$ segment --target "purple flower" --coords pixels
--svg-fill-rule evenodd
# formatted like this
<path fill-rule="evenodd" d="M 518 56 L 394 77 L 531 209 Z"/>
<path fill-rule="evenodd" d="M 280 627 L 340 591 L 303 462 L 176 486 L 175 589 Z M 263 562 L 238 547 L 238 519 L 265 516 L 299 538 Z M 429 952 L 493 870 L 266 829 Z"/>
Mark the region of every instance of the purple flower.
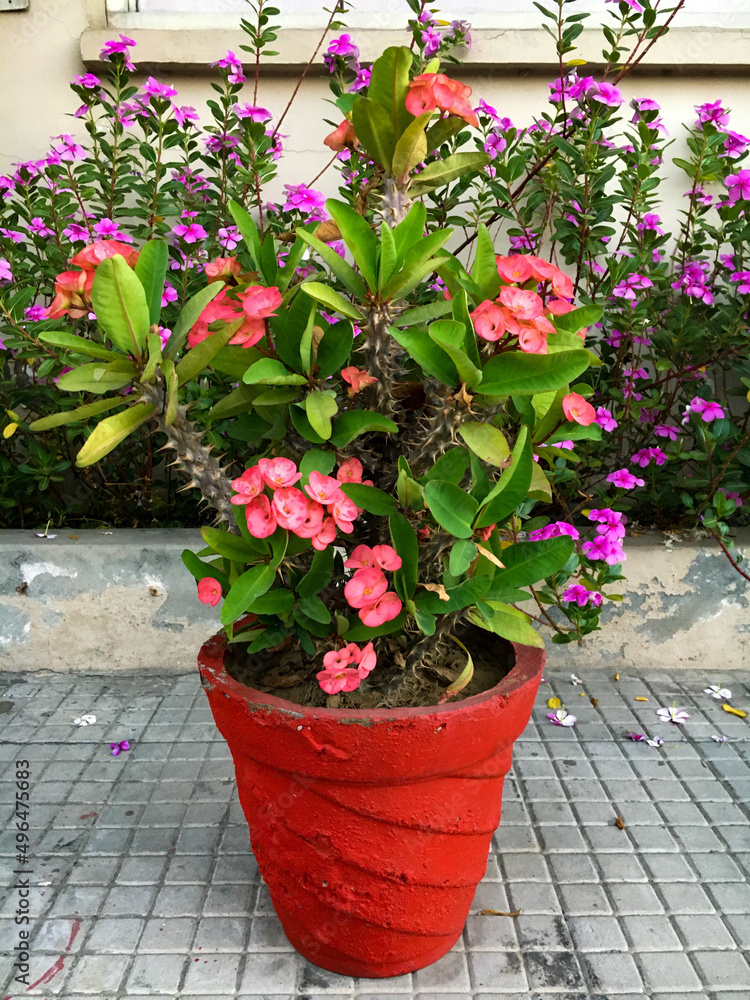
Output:
<path fill-rule="evenodd" d="M 220 228 L 217 233 L 217 241 L 222 248 L 226 250 L 233 250 L 238 246 L 241 241 L 241 237 L 236 226 L 231 226 Z"/>
<path fill-rule="evenodd" d="M 470 48 L 472 43 L 471 34 L 471 27 L 468 21 L 462 20 L 453 20 L 446 31 L 445 35 L 445 39 L 455 45 L 462 44 Z"/>
<path fill-rule="evenodd" d="M 547 717 L 553 724 L 566 727 L 573 727 L 577 721 L 577 717 L 566 712 L 565 708 L 561 708 L 554 712 L 547 713 Z"/>
<path fill-rule="evenodd" d="M 191 106 L 181 106 L 173 105 L 173 109 L 174 118 L 182 128 L 189 123 L 199 121 L 199 116 L 196 110 Z"/>
<path fill-rule="evenodd" d="M 733 204 L 740 200 L 750 200 L 750 169 L 744 169 L 735 174 L 730 175 L 726 178 L 725 184 L 729 191 L 727 198 L 729 203 Z"/>
<path fill-rule="evenodd" d="M 645 112 L 661 110 L 661 106 L 653 99 L 645 98 L 633 98 L 630 103 L 630 107 L 636 112 L 632 120 L 634 122 L 640 121 L 640 117 Z"/>
<path fill-rule="evenodd" d="M 25 243 L 26 235 L 18 231 L 5 228 L 0 228 L 0 234 L 5 238 L 10 240 L 15 243 Z"/>
<path fill-rule="evenodd" d="M 618 422 L 614 419 L 610 410 L 602 406 L 598 406 L 596 411 L 597 415 L 594 422 L 607 432 L 611 432 L 618 427 Z"/>
<path fill-rule="evenodd" d="M 529 533 L 529 540 L 534 541 L 547 539 L 566 535 L 575 539 L 579 539 L 579 532 L 575 527 L 567 522 L 561 521 L 557 521 L 549 524 L 542 528 L 533 531 Z"/>
<path fill-rule="evenodd" d="M 238 103 L 233 106 L 233 110 L 237 117 L 241 119 L 249 118 L 254 122 L 264 122 L 269 121 L 272 117 L 271 112 L 263 107 L 250 105 L 249 103 L 241 104 Z"/>
<path fill-rule="evenodd" d="M 228 82 L 235 84 L 245 82 L 246 78 L 243 71 L 242 61 L 229 49 L 224 57 L 211 63 L 210 66 L 217 67 L 229 70 L 227 77 Z"/>
<path fill-rule="evenodd" d="M 286 195 L 286 201 L 282 207 L 282 211 L 298 211 L 309 216 L 310 221 L 322 221 L 326 218 L 325 205 L 325 195 L 302 184 L 296 185 L 285 184 L 284 188 Z"/>
<path fill-rule="evenodd" d="M 606 481 L 612 483 L 619 488 L 626 489 L 631 489 L 637 486 L 645 486 L 645 481 L 636 477 L 626 469 L 620 469 L 610 474 L 606 477 Z"/>
<path fill-rule="evenodd" d="M 625 533 L 625 525 L 627 522 L 627 517 L 621 512 L 616 511 L 611 508 L 591 509 L 586 517 L 597 524 L 597 531 L 601 533 L 611 534 L 619 538 L 624 537 Z"/>
<path fill-rule="evenodd" d="M 628 7 L 633 10 L 640 13 L 644 11 L 644 9 L 639 0 L 624 0 Z M 621 0 L 605 0 L 605 3 L 619 3 Z"/>
<path fill-rule="evenodd" d="M 635 379 L 633 378 L 645 379 L 649 377 L 647 370 L 643 368 L 637 368 L 637 369 L 627 366 L 623 369 L 623 373 L 626 378 Z"/>
<path fill-rule="evenodd" d="M 724 418 L 725 414 L 723 408 L 716 402 L 700 400 L 700 408 L 696 408 L 693 404 L 700 398 L 696 397 L 691 406 L 692 411 L 700 414 L 701 418 L 704 422 L 711 422 L 715 420 Z"/>
<path fill-rule="evenodd" d="M 177 90 L 166 84 L 160 84 L 154 77 L 149 76 L 145 85 L 142 86 L 143 93 L 151 97 L 167 100 L 177 96 Z"/>
<path fill-rule="evenodd" d="M 371 68 L 367 67 L 359 69 L 352 83 L 349 88 L 349 92 L 357 92 L 367 87 L 369 87 L 371 75 Z"/>
<path fill-rule="evenodd" d="M 635 273 L 629 275 L 615 286 L 612 292 L 612 296 L 631 300 L 635 300 L 636 296 L 635 292 L 653 286 L 653 282 L 647 277 Z"/>
<path fill-rule="evenodd" d="M 652 213 L 646 213 L 643 218 L 643 220 L 638 223 L 636 227 L 638 231 L 653 231 L 660 235 L 664 235 L 664 231 L 660 228 L 659 224 L 661 220 L 659 215 Z"/>
<path fill-rule="evenodd" d="M 273 140 L 271 146 L 268 148 L 274 162 L 280 159 L 283 154 L 283 139 L 289 136 L 276 132 L 275 134 L 272 130 L 268 129 L 264 133 Z M 344 152 L 350 155 L 350 150 L 346 150 L 339 154 L 339 159 L 343 158 L 343 152 Z"/>
<path fill-rule="evenodd" d="M 730 280 L 734 282 L 739 282 L 737 291 L 741 294 L 750 294 L 750 271 L 740 271 L 730 274 Z"/>
<path fill-rule="evenodd" d="M 129 234 L 121 232 L 117 223 L 111 219 L 105 218 L 94 224 L 93 230 L 99 239 L 114 239 L 129 243 L 133 243 L 133 239 Z"/>
<path fill-rule="evenodd" d="M 95 89 L 101 86 L 101 82 L 98 77 L 91 73 L 87 73 L 85 74 L 76 76 L 71 83 L 72 86 L 77 86 L 86 89 Z"/>
<path fill-rule="evenodd" d="M 666 463 L 667 457 L 660 447 L 656 447 L 638 450 L 631 458 L 631 462 L 638 465 L 643 468 L 647 467 L 654 460 L 656 465 L 660 466 Z"/>
<path fill-rule="evenodd" d="M 168 304 L 177 300 L 179 296 L 177 290 L 172 285 L 167 282 L 165 284 L 161 300 L 161 305 L 164 309 Z"/>
<path fill-rule="evenodd" d="M 63 234 L 71 243 L 82 242 L 86 243 L 89 239 L 89 232 L 87 228 L 76 223 L 72 223 L 63 230 Z"/>
<path fill-rule="evenodd" d="M 674 707 L 668 708 L 661 708 L 657 710 L 657 714 L 660 720 L 677 724 L 682 724 L 689 718 L 689 714 L 683 710 L 679 710 Z"/>
<path fill-rule="evenodd" d="M 28 225 L 28 229 L 36 236 L 43 238 L 54 236 L 54 230 L 47 225 L 41 217 L 33 217 Z"/>
<path fill-rule="evenodd" d="M 738 508 L 744 505 L 741 497 L 739 493 L 734 492 L 730 492 L 726 490 L 722 487 L 717 492 L 723 493 L 727 500 L 733 500 Z"/>
<path fill-rule="evenodd" d="M 526 229 L 523 234 L 519 236 L 509 236 L 509 245 L 511 250 L 519 252 L 527 251 L 532 252 L 536 249 L 536 241 L 538 237 L 538 233 Z"/>
<path fill-rule="evenodd" d="M 565 601 L 575 602 L 579 607 L 584 607 L 590 603 L 597 607 L 601 606 L 602 600 L 602 594 L 597 591 L 590 591 L 580 584 L 574 584 L 563 593 L 562 598 Z"/>
<path fill-rule="evenodd" d="M 618 107 L 623 104 L 624 99 L 620 90 L 611 84 L 604 82 L 594 83 L 587 92 L 588 99 L 593 100 L 611 107 Z"/>
<path fill-rule="evenodd" d="M 442 40 L 442 36 L 439 30 L 430 25 L 428 28 L 421 33 L 421 41 L 424 48 L 424 53 L 425 57 L 430 58 L 436 54 L 440 47 Z"/>
<path fill-rule="evenodd" d="M 628 732 L 628 738 L 633 741 L 637 742 L 646 741 L 646 735 L 639 733 Z"/>
<path fill-rule="evenodd" d="M 53 145 L 52 150 L 62 161 L 71 162 L 78 160 L 85 160 L 87 156 L 86 150 L 69 135 L 60 135 L 55 137 L 58 141 L 58 145 Z"/>
<path fill-rule="evenodd" d="M 205 145 L 210 152 L 218 153 L 228 149 L 231 150 L 239 145 L 239 139 L 227 132 L 219 132 L 215 134 L 211 135 L 204 138 Z"/>
<path fill-rule="evenodd" d="M 125 740 L 118 742 L 114 743 L 110 743 L 110 747 L 112 756 L 116 756 L 123 752 L 130 750 L 130 746 L 129 741 Z"/>
<path fill-rule="evenodd" d="M 186 243 L 193 244 L 203 239 L 207 238 L 208 234 L 202 225 L 194 222 L 189 224 L 179 224 L 173 227 L 171 231 L 176 237 L 180 238 Z"/>
<path fill-rule="evenodd" d="M 9 262 L 1 258 L 0 259 L 0 281 L 13 281 L 13 275 L 11 271 Z"/>
<path fill-rule="evenodd" d="M 120 41 L 111 40 L 106 42 L 100 53 L 100 58 L 110 60 L 113 55 L 118 53 L 124 55 L 124 66 L 131 72 L 135 71 L 135 67 L 131 62 L 129 48 L 136 46 L 136 41 L 122 34 L 119 35 Z"/>
<path fill-rule="evenodd" d="M 692 298 L 696 298 L 708 305 L 712 304 L 714 300 L 713 294 L 707 284 L 707 271 L 711 269 L 707 261 L 690 261 L 684 265 L 678 280 L 671 283 L 671 287 Z M 750 171 L 748 173 L 750 179 Z"/>
<path fill-rule="evenodd" d="M 624 560 L 626 557 L 621 544 L 617 538 L 606 534 L 598 534 L 592 540 L 583 542 L 582 548 L 584 555 L 592 561 L 604 561 L 609 565 L 615 565 Z"/>
<path fill-rule="evenodd" d="M 488 135 L 484 145 L 484 149 L 493 159 L 506 148 L 507 142 L 504 136 L 495 130 L 493 130 Z"/>
<path fill-rule="evenodd" d="M 25 318 L 31 322 L 39 322 L 47 318 L 47 308 L 41 305 L 33 305 L 26 308 L 24 312 Z"/>
<path fill-rule="evenodd" d="M 345 33 L 334 39 L 329 44 L 327 51 L 328 54 L 341 56 L 341 58 L 359 60 L 360 50 L 354 42 L 349 34 Z"/>
<path fill-rule="evenodd" d="M 725 154 L 728 158 L 735 159 L 743 155 L 746 151 L 750 143 L 750 139 L 734 131 L 727 130 L 724 144 Z"/>
<path fill-rule="evenodd" d="M 729 112 L 722 107 L 720 99 L 712 103 L 705 103 L 701 105 L 695 106 L 695 110 L 698 115 L 696 126 L 709 122 L 716 126 L 724 126 L 728 125 L 729 119 Z"/>
<path fill-rule="evenodd" d="M 172 332 L 170 329 L 160 326 L 158 326 L 158 333 L 160 338 L 162 349 L 165 348 L 171 336 Z"/>
<path fill-rule="evenodd" d="M 676 440 L 678 435 L 680 432 L 678 428 L 672 425 L 662 424 L 654 426 L 654 436 L 662 438 L 668 438 L 672 441 Z"/>

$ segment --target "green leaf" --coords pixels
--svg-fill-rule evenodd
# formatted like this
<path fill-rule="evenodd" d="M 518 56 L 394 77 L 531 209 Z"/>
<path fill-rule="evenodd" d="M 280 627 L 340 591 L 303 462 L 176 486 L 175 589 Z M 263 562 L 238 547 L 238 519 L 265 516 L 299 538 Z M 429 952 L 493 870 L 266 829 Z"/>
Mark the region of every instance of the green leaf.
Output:
<path fill-rule="evenodd" d="M 505 565 L 505 569 L 497 571 L 486 597 L 490 601 L 494 593 L 511 588 L 522 588 L 530 585 L 534 585 L 561 570 L 574 551 L 574 540 L 568 536 L 558 536 L 546 540 L 521 542 L 502 549 L 502 560 Z"/>
<path fill-rule="evenodd" d="M 258 558 L 258 552 L 254 550 L 239 536 L 230 532 L 205 526 L 201 530 L 201 535 L 208 546 L 216 553 L 234 562 L 242 563 L 257 562 Z"/>
<path fill-rule="evenodd" d="M 372 628 L 365 626 L 361 621 L 358 616 L 355 617 L 346 634 L 347 641 L 361 643 L 365 643 L 377 637 L 384 635 L 388 635 L 398 631 L 403 627 L 407 619 L 407 612 L 403 609 L 400 614 L 392 620 L 387 622 L 380 626 Z"/>
<path fill-rule="evenodd" d="M 423 611 L 415 607 L 413 613 L 419 628 L 427 635 L 434 635 L 437 621 L 436 616 Z"/>
<path fill-rule="evenodd" d="M 234 583 L 225 597 L 224 603 L 221 611 L 221 624 L 229 625 L 233 623 L 245 613 L 259 596 L 269 590 L 275 578 L 275 572 L 268 564 L 263 564 L 252 567 L 243 573 Z"/>
<path fill-rule="evenodd" d="M 338 449 L 343 447 L 362 434 L 369 432 L 394 433 L 398 431 L 398 425 L 393 421 L 374 411 L 349 410 L 340 414 L 334 424 L 330 440 L 332 446 Z"/>
<path fill-rule="evenodd" d="M 305 409 L 311 426 L 315 432 L 323 440 L 329 440 L 332 432 L 331 421 L 332 417 L 339 411 L 334 392 L 327 390 L 322 392 L 317 390 L 308 394 L 304 401 Z"/>
<path fill-rule="evenodd" d="M 254 407 L 265 406 L 277 406 L 286 404 L 295 401 L 299 394 L 299 390 L 292 387 L 273 387 L 266 388 L 258 395 L 254 398 L 253 403 Z"/>
<path fill-rule="evenodd" d="M 126 400 L 121 397 L 116 399 L 109 398 L 86 404 L 71 410 L 65 411 L 35 420 L 29 425 L 29 429 L 34 432 L 48 430 L 58 426 L 66 425 L 80 421 L 84 421 L 90 417 L 124 404 Z"/>
<path fill-rule="evenodd" d="M 295 295 L 289 306 L 278 315 L 270 320 L 275 349 L 278 356 L 289 368 L 301 372 L 303 368 L 300 353 L 301 344 L 307 330 L 312 328 L 318 303 L 305 295 Z"/>
<path fill-rule="evenodd" d="M 336 251 L 313 235 L 298 229 L 298 237 L 315 250 L 328 266 L 332 272 L 344 285 L 348 290 L 359 298 L 364 299 L 367 293 L 366 285 L 362 278 Z"/>
<path fill-rule="evenodd" d="M 403 133 L 413 118 L 405 108 L 405 101 L 408 90 L 409 76 L 412 66 L 412 54 L 410 48 L 393 46 L 386 49 L 375 61 L 372 66 L 372 72 L 368 88 L 368 98 L 378 103 L 385 110 L 394 140 Z M 383 166 L 390 166 L 390 161 Z"/>
<path fill-rule="evenodd" d="M 368 287 L 374 292 L 377 288 L 378 240 L 369 223 L 358 213 L 348 205 L 333 199 L 327 199 L 326 207 L 337 225 L 347 246 L 351 253 Z"/>
<path fill-rule="evenodd" d="M 446 531 L 458 538 L 469 538 L 473 531 L 472 522 L 477 513 L 479 505 L 472 497 L 459 487 L 446 481 L 432 480 L 425 485 L 425 502 L 433 517 Z"/>
<path fill-rule="evenodd" d="M 322 624 L 327 624 L 331 622 L 331 615 L 329 610 L 320 598 L 315 593 L 308 596 L 300 597 L 298 602 L 298 606 L 301 612 L 307 617 Z"/>
<path fill-rule="evenodd" d="M 389 330 L 391 335 L 407 352 L 427 374 L 436 377 L 445 385 L 452 388 L 457 386 L 460 381 L 458 372 L 452 359 L 430 336 L 426 330 L 417 327 L 407 330 L 400 330 L 392 326 Z"/>
<path fill-rule="evenodd" d="M 561 388 L 582 374 L 590 366 L 587 351 L 579 350 L 549 355 L 540 355 L 511 352 L 491 359 L 485 367 L 482 382 L 478 391 L 486 395 L 500 396 L 515 395 L 529 395 Z"/>
<path fill-rule="evenodd" d="M 150 325 L 158 324 L 161 314 L 161 303 L 165 282 L 169 256 L 167 244 L 164 240 L 155 239 L 149 241 L 141 248 L 135 268 L 135 273 L 143 286 L 149 310 Z"/>
<path fill-rule="evenodd" d="M 396 490 L 399 502 L 402 508 L 407 509 L 420 510 L 424 508 L 424 488 L 404 470 L 400 469 L 398 475 L 396 486 Z"/>
<path fill-rule="evenodd" d="M 418 540 L 415 530 L 409 521 L 403 514 L 397 512 L 390 515 L 389 520 L 389 528 L 393 547 L 401 558 L 402 562 L 401 568 L 393 572 L 393 580 L 395 589 L 401 599 L 406 600 L 412 596 L 417 586 L 419 557 Z"/>
<path fill-rule="evenodd" d="M 92 341 L 65 331 L 43 331 L 38 334 L 38 338 L 41 342 L 76 353 L 106 360 L 122 360 L 122 355 L 108 349 Z"/>
<path fill-rule="evenodd" d="M 320 226 L 320 222 L 314 222 L 297 228 L 295 241 L 285 258 L 283 267 L 278 270 L 275 283 L 281 292 L 285 293 L 296 274 L 296 271 L 304 255 L 308 245 L 302 238 L 303 233 L 314 233 Z"/>
<path fill-rule="evenodd" d="M 382 105 L 368 97 L 358 96 L 354 103 L 352 114 L 352 121 L 356 134 L 369 157 L 389 171 L 395 148 L 395 138 L 388 113 Z"/>
<path fill-rule="evenodd" d="M 387 516 L 395 513 L 397 504 L 395 499 L 388 494 L 374 487 L 356 483 L 342 483 L 341 489 L 357 506 L 371 513 L 381 516 Z"/>
<path fill-rule="evenodd" d="M 433 261 L 433 255 L 446 244 L 454 231 L 450 228 L 436 230 L 420 240 L 406 250 L 400 271 L 391 278 L 382 290 L 383 299 L 390 299 L 397 295 L 403 298 L 412 290 L 425 274 L 437 267 L 437 261 Z"/>
<path fill-rule="evenodd" d="M 454 447 L 445 452 L 435 463 L 431 469 L 418 479 L 423 484 L 435 479 L 448 481 L 456 485 L 460 483 L 466 472 L 469 464 L 469 454 L 464 447 Z"/>
<path fill-rule="evenodd" d="M 450 313 L 452 309 L 452 302 L 449 300 L 438 300 L 438 301 L 410 309 L 404 312 L 394 320 L 394 324 L 398 327 L 408 327 L 427 322 Z"/>
<path fill-rule="evenodd" d="M 433 112 L 428 112 L 413 119 L 401 135 L 396 144 L 392 164 L 392 174 L 399 182 L 403 182 L 406 176 L 413 168 L 426 159 L 428 151 L 425 128 L 432 116 Z"/>
<path fill-rule="evenodd" d="M 443 160 L 435 160 L 416 176 L 410 188 L 410 194 L 413 198 L 443 186 L 460 177 L 476 172 L 490 162 L 490 157 L 487 153 L 474 152 L 454 153 Z"/>
<path fill-rule="evenodd" d="M 459 434 L 474 453 L 482 460 L 497 467 L 502 467 L 510 454 L 509 446 L 505 437 L 500 430 L 489 423 L 464 423 L 459 426 Z"/>
<path fill-rule="evenodd" d="M 449 596 L 449 601 L 441 600 L 438 594 L 424 591 L 419 594 L 416 602 L 420 610 L 433 614 L 441 615 L 445 613 L 462 610 L 466 607 L 475 603 L 486 591 L 490 582 L 490 577 L 486 575 L 480 575 L 472 577 L 455 587 L 446 589 Z"/>
<path fill-rule="evenodd" d="M 439 149 L 443 143 L 468 125 L 466 122 L 456 116 L 450 116 L 446 118 L 438 119 L 427 131 L 427 136 L 428 150 L 431 152 Z"/>
<path fill-rule="evenodd" d="M 100 393 L 121 388 L 131 383 L 137 377 L 137 369 L 128 359 L 120 358 L 119 360 L 107 363 L 91 363 L 80 366 L 62 374 L 58 378 L 57 384 L 58 388 L 67 391 L 85 391 Z"/>
<path fill-rule="evenodd" d="M 145 345 L 150 324 L 149 319 L 149 309 L 143 286 L 122 256 L 118 255 L 105 260 L 97 267 L 92 288 L 92 306 L 100 326 L 115 345 L 128 354 L 133 354 L 139 359 Z"/>
<path fill-rule="evenodd" d="M 378 288 L 381 289 L 386 282 L 391 278 L 398 265 L 398 256 L 392 230 L 384 220 L 381 227 L 381 238 L 380 257 L 378 275 Z"/>
<path fill-rule="evenodd" d="M 552 502 L 552 492 L 549 480 L 538 463 L 533 463 L 532 470 L 532 476 L 528 494 L 529 498 L 549 503 Z"/>
<path fill-rule="evenodd" d="M 290 417 L 293 424 L 298 433 L 306 440 L 314 444 L 322 444 L 326 442 L 313 428 L 304 409 L 298 404 L 290 407 L 289 412 Z"/>
<path fill-rule="evenodd" d="M 292 385 L 301 385 L 307 383 L 307 379 L 302 375 L 291 373 L 282 362 L 269 358 L 262 358 L 254 363 L 243 373 L 242 380 L 247 384 Z"/>
<path fill-rule="evenodd" d="M 463 576 L 468 570 L 471 564 L 478 555 L 476 544 L 472 541 L 468 540 L 459 540 L 453 546 L 450 553 L 449 562 L 449 570 L 452 576 L 457 577 Z"/>
<path fill-rule="evenodd" d="M 234 380 L 241 380 L 249 367 L 263 356 L 255 347 L 243 347 L 239 345 L 226 345 L 212 359 L 211 366 L 213 370 L 232 376 Z"/>
<path fill-rule="evenodd" d="M 322 339 L 318 343 L 316 360 L 317 368 L 317 377 L 322 380 L 340 372 L 349 358 L 352 350 L 354 337 L 352 325 L 348 320 L 343 320 L 325 329 Z"/>
<path fill-rule="evenodd" d="M 426 207 L 423 202 L 418 201 L 413 204 L 405 217 L 392 231 L 399 259 L 401 259 L 410 248 L 421 241 L 424 237 L 426 221 Z"/>
<path fill-rule="evenodd" d="M 469 617 L 471 621 L 480 626 L 484 623 L 494 633 L 508 640 L 537 648 L 544 648 L 544 640 L 531 624 L 529 616 L 511 606 L 497 602 L 493 602 L 485 609 L 484 605 L 479 605 L 485 613 L 481 616 L 472 614 Z"/>
<path fill-rule="evenodd" d="M 323 475 L 329 475 L 333 469 L 336 460 L 334 452 L 318 449 L 309 449 L 303 456 L 298 466 L 303 478 L 301 482 L 305 483 L 311 471 L 316 471 Z"/>
<path fill-rule="evenodd" d="M 577 334 L 580 330 L 585 329 L 600 321 L 603 315 L 603 308 L 598 305 L 585 305 L 560 316 L 554 317 L 553 324 L 559 333 Z"/>
<path fill-rule="evenodd" d="M 106 418 L 95 427 L 76 457 L 76 466 L 82 468 L 92 465 L 105 456 L 139 426 L 149 419 L 155 411 L 155 406 L 148 403 L 138 403 L 126 410 Z"/>
<path fill-rule="evenodd" d="M 350 319 L 362 321 L 362 315 L 348 300 L 327 285 L 313 281 L 305 281 L 299 287 L 304 293 L 330 310 L 336 311 Z"/>
<path fill-rule="evenodd" d="M 283 588 L 274 588 L 257 597 L 247 609 L 248 612 L 258 615 L 275 615 L 285 616 L 290 613 L 295 603 L 295 596 L 290 590 Z"/>
<path fill-rule="evenodd" d="M 215 404 L 208 413 L 209 420 L 217 420 L 246 413 L 251 409 L 254 396 L 258 394 L 258 390 L 242 385 L 234 389 Z"/>
<path fill-rule="evenodd" d="M 462 382 L 466 383 L 467 387 L 473 389 L 477 387 L 482 381 L 482 371 L 474 365 L 464 350 L 464 345 L 466 332 L 464 325 L 453 320 L 440 320 L 431 324 L 428 331 L 431 339 L 448 354 L 453 361 Z"/>
<path fill-rule="evenodd" d="M 215 567 L 204 563 L 195 553 L 187 549 L 182 552 L 181 557 L 182 561 L 187 568 L 198 582 L 203 579 L 208 578 L 216 579 L 221 585 L 225 592 L 228 591 L 230 585 L 228 575 Z"/>
<path fill-rule="evenodd" d="M 168 341 L 163 351 L 163 356 L 174 360 L 186 341 L 189 331 L 195 324 L 206 306 L 226 287 L 222 282 L 213 282 L 202 289 L 190 298 L 182 309 Z"/>
<path fill-rule="evenodd" d="M 475 525 L 476 528 L 488 527 L 492 524 L 501 522 L 511 515 L 519 504 L 527 497 L 532 475 L 533 458 L 528 429 L 524 424 L 520 430 L 511 458 L 511 464 L 488 495 L 485 500 Z"/>
<path fill-rule="evenodd" d="M 176 371 L 179 385 L 182 385 L 197 378 L 210 363 L 219 351 L 225 346 L 245 320 L 241 319 L 229 325 L 219 332 L 212 334 L 187 352 L 176 367 Z"/>
<path fill-rule="evenodd" d="M 484 224 L 479 224 L 477 232 L 477 240 L 476 253 L 471 272 L 471 276 L 480 288 L 483 300 L 494 300 L 497 296 L 501 282 L 497 266 L 495 250 L 488 229 Z"/>
<path fill-rule="evenodd" d="M 260 235 L 257 226 L 245 209 L 234 200 L 230 200 L 229 209 L 243 239 L 257 271 L 262 271 Z"/>
<path fill-rule="evenodd" d="M 477 338 L 470 313 L 468 295 L 464 288 L 460 288 L 452 298 L 452 313 L 453 319 L 464 327 L 465 333 L 463 348 L 473 365 L 479 368 L 481 364 Z"/>
<path fill-rule="evenodd" d="M 334 554 L 333 547 L 329 547 L 324 550 L 316 551 L 307 574 L 301 579 L 296 588 L 298 594 L 304 598 L 321 592 L 328 586 L 332 577 L 334 566 Z"/>

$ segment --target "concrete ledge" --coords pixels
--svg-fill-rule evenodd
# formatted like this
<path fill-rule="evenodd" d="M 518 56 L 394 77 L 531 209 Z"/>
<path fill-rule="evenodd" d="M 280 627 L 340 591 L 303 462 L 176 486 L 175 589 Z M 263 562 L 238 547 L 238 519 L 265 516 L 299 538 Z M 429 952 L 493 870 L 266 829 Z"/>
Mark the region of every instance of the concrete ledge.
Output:
<path fill-rule="evenodd" d="M 136 61 L 140 72 L 209 72 L 209 64 L 230 49 L 237 51 L 247 37 L 235 27 L 205 27 L 205 18 L 185 16 L 132 14 L 118 16 L 107 29 L 89 29 L 81 36 L 81 58 L 88 68 L 102 67 L 99 51 L 120 27 L 137 42 Z M 653 49 L 635 72 L 641 75 L 659 73 L 694 77 L 701 72 L 726 73 L 734 76 L 749 73 L 750 30 L 739 28 L 696 27 L 673 28 Z M 472 31 L 473 45 L 462 66 L 462 74 L 512 74 L 557 70 L 557 62 L 550 38 L 539 28 L 485 28 Z M 296 73 L 304 67 L 320 38 L 320 29 L 286 28 L 280 32 L 276 45 L 280 56 L 263 62 L 263 75 Z M 363 62 L 372 61 L 389 46 L 408 44 L 409 36 L 403 29 L 370 28 L 355 31 Z M 310 71 L 319 76 L 324 70 L 320 53 Z M 601 45 L 598 39 L 592 48 L 596 55 L 590 65 L 595 67 Z"/>
<path fill-rule="evenodd" d="M 103 672 L 144 668 L 162 671 L 182 671 L 193 668 L 200 643 L 219 628 L 219 613 L 197 601 L 194 583 L 180 559 L 182 549 L 203 547 L 196 530 L 164 530 L 68 531 L 58 528 L 55 538 L 40 538 L 28 531 L 0 531 L 0 669 Z M 619 669 L 653 669 L 703 666 L 718 678 L 722 670 L 747 668 L 750 661 L 750 585 L 737 574 L 712 540 L 673 541 L 661 534 L 627 539 L 627 583 L 622 585 L 626 600 L 605 609 L 603 630 L 587 638 L 584 648 L 547 644 L 548 664 L 579 672 L 589 666 L 612 666 Z M 750 555 L 750 530 L 738 533 L 738 546 Z"/>

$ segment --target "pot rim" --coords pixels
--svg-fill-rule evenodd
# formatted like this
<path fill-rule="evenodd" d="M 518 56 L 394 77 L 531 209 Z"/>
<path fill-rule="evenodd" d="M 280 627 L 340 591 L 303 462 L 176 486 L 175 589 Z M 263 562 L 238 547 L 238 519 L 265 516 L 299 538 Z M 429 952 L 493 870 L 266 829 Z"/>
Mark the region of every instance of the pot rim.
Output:
<path fill-rule="evenodd" d="M 227 645 L 225 633 L 218 633 L 206 641 L 200 650 L 198 658 L 199 669 L 202 677 L 219 684 L 227 691 L 257 708 L 267 707 L 278 710 L 296 718 L 318 718 L 348 722 L 386 721 L 434 715 L 469 713 L 476 707 L 496 698 L 508 698 L 533 680 L 544 670 L 545 649 L 511 642 L 515 656 L 515 663 L 506 676 L 494 687 L 457 702 L 449 701 L 441 705 L 366 709 L 314 707 L 301 705 L 247 686 L 237 681 L 229 675 L 224 666 L 224 654 Z"/>

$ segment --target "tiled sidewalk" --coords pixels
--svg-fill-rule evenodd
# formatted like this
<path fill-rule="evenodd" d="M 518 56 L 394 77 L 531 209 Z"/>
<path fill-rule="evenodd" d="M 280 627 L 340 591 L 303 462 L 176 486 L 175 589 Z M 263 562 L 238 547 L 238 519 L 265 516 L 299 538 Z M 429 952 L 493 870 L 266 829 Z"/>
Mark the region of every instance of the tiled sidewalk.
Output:
<path fill-rule="evenodd" d="M 637 1000 L 747 1000 L 750 996 L 750 728 L 750 722 L 725 713 L 702 689 L 719 679 L 733 690 L 732 704 L 750 709 L 750 676 L 710 677 L 690 670 L 633 677 L 595 671 L 587 673 L 584 698 L 567 674 L 547 675 L 531 724 L 516 748 L 516 764 L 506 784 L 502 824 L 460 945 L 432 968 L 392 980 L 354 980 L 322 971 L 301 960 L 287 944 L 257 872 L 235 791 L 228 749 L 215 731 L 197 675 L 100 677 L 42 674 L 0 675 L 0 819 L 0 1000 L 29 996 L 121 1000 L 149 997 L 294 1000 L 319 996 L 365 1000 L 466 1000 L 469 996 L 483 1000 Z M 14 765 L 21 757 L 31 761 L 31 983 L 48 974 L 32 991 L 13 983 L 11 948 L 18 941 L 12 815 Z M 545 700 L 555 694 L 580 718 L 574 730 L 547 722 Z M 674 704 L 691 714 L 684 728 L 658 722 L 655 708 Z M 627 740 L 629 729 L 663 737 L 660 749 Z M 77 729 L 71 721 L 85 712 L 97 715 L 96 725 Z M 523 911 L 517 918 L 480 915 L 483 908 Z M 132 749 L 112 758 L 108 743 L 128 739 Z"/>

